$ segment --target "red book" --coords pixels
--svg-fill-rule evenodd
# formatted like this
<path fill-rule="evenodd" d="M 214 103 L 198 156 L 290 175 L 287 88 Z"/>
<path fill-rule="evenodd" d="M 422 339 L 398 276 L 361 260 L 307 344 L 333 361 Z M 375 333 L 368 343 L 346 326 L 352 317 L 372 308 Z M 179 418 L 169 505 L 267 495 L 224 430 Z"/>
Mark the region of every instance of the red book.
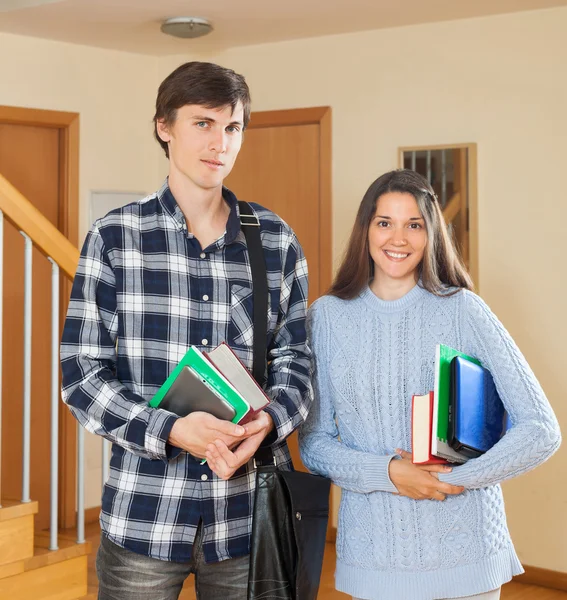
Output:
<path fill-rule="evenodd" d="M 265 408 L 271 401 L 249 371 L 230 347 L 224 341 L 215 348 L 209 352 L 203 354 L 240 394 L 250 406 L 250 410 L 242 420 L 241 424 L 248 422 L 254 415 Z"/>
<path fill-rule="evenodd" d="M 432 430 L 433 408 L 433 401 L 434 393 L 432 391 L 424 395 L 414 395 L 412 398 L 412 462 L 415 464 L 447 464 L 447 460 L 431 455 Z"/>

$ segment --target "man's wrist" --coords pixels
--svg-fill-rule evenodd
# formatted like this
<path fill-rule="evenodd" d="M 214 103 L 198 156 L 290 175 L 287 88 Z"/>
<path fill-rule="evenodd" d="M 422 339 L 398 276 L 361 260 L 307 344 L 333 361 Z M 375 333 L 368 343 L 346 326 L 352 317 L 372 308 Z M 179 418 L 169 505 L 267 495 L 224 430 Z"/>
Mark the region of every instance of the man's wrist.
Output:
<path fill-rule="evenodd" d="M 183 448 L 182 443 L 182 438 L 181 431 L 182 425 L 179 416 L 173 424 L 172 428 L 171 428 L 167 442 L 172 446 L 179 448 Z"/>
<path fill-rule="evenodd" d="M 177 415 L 159 409 L 155 409 L 155 417 L 149 422 L 153 423 L 153 427 L 149 427 L 146 433 L 146 446 L 149 451 L 157 444 L 157 446 L 154 451 L 156 454 L 155 458 L 167 461 L 177 457 L 181 453 L 183 449 L 179 444 L 172 444 L 171 439 L 171 434 L 179 419 Z"/>
<path fill-rule="evenodd" d="M 273 417 L 271 413 L 266 410 L 264 412 L 268 418 L 270 423 L 269 427 L 266 432 L 266 434 L 260 445 L 260 446 L 264 447 L 273 445 L 278 439 L 277 426 L 276 422 Z"/>
<path fill-rule="evenodd" d="M 265 412 L 265 414 L 267 418 L 269 423 L 266 432 L 266 436 L 270 434 L 274 429 L 275 428 L 275 424 L 273 419 L 271 415 L 267 412 Z"/>

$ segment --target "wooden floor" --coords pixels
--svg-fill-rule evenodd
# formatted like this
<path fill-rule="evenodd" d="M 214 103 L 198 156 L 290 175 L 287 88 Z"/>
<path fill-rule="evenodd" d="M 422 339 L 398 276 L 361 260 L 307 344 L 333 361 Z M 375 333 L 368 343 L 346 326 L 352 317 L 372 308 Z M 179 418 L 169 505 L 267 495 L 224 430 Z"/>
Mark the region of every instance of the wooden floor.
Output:
<path fill-rule="evenodd" d="M 567 592 L 560 591 L 528 585 L 524 585 L 517 583 L 509 583 L 504 586 L 502 591 L 501 600 L 567 600 Z M 334 544 L 327 544 L 324 561 L 322 579 L 318 596 L 318 600 L 350 600 L 350 596 L 336 591 L 334 587 L 334 580 L 333 576 L 335 559 Z M 89 558 L 89 585 L 88 590 L 91 594 L 96 592 L 98 588 L 95 569 L 95 559 L 99 541 L 99 530 L 98 525 L 89 525 L 86 530 L 87 538 L 92 544 L 93 550 Z M 180 596 L 180 600 L 196 600 L 193 588 L 193 577 L 191 576 L 187 581 Z M 396 600 L 394 597 L 386 600 Z"/>

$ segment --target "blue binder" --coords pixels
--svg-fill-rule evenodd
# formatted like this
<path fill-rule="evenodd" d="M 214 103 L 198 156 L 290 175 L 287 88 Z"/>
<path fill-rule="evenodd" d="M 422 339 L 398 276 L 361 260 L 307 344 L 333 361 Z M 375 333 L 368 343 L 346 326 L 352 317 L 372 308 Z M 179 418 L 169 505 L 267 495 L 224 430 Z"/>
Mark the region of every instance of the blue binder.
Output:
<path fill-rule="evenodd" d="M 491 374 L 487 369 L 460 357 L 455 357 L 451 362 L 451 381 L 448 440 L 451 447 L 468 458 L 475 458 L 489 450 L 504 434 L 507 426 L 505 410 L 497 391 Z"/>

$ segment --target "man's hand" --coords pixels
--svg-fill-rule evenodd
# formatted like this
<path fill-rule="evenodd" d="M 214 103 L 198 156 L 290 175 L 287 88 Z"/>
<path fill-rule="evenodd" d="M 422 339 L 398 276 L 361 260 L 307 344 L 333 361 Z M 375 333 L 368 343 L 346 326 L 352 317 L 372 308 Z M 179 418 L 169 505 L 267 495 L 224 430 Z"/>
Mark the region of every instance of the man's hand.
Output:
<path fill-rule="evenodd" d="M 234 424 L 229 421 L 219 419 L 205 412 L 194 412 L 176 420 L 171 430 L 168 441 L 171 445 L 181 448 L 197 458 L 205 458 L 206 448 L 216 440 L 220 440 L 228 447 L 233 447 L 249 435 L 244 427 Z"/>
<path fill-rule="evenodd" d="M 411 456 L 408 452 L 401 450 L 397 452 L 403 458 L 399 459 L 395 459 L 390 462 L 389 471 L 390 478 L 396 487 L 400 495 L 415 499 L 419 499 L 444 500 L 447 494 L 452 494 L 456 495 L 464 492 L 464 487 L 460 486 L 454 486 L 450 484 L 439 481 L 437 473 L 450 472 L 452 467 L 441 465 L 416 465 L 411 462 Z"/>
<path fill-rule="evenodd" d="M 274 426 L 273 420 L 268 413 L 261 411 L 249 422 L 245 426 L 247 438 L 232 452 L 226 443 L 223 439 L 218 439 L 207 446 L 205 457 L 209 466 L 221 479 L 228 480 L 236 471 L 239 468 L 250 460 L 262 442 Z"/>

